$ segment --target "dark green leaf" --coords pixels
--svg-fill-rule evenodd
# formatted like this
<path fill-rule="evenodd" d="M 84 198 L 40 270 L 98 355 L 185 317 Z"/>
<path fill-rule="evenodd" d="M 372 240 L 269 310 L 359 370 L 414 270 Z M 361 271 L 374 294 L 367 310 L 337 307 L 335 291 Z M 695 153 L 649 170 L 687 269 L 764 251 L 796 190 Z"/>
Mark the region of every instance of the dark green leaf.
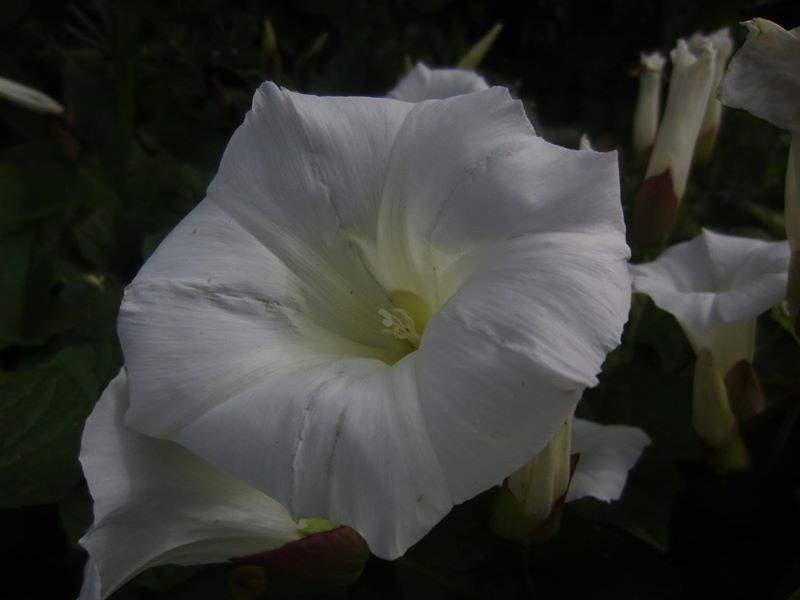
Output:
<path fill-rule="evenodd" d="M 104 385 L 119 366 L 120 360 L 112 345 L 98 345 L 72 348 L 61 351 L 47 364 L 38 368 L 0 373 L 0 506 L 7 507 L 55 502 L 72 488 L 80 476 L 77 454 L 83 424 Z"/>

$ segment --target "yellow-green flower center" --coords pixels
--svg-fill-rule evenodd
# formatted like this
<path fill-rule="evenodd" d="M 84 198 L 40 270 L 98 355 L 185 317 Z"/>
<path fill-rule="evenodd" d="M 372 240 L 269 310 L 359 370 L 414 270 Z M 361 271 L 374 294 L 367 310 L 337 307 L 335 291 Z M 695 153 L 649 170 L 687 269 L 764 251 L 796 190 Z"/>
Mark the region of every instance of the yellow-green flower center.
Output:
<path fill-rule="evenodd" d="M 406 341 L 415 349 L 419 347 L 424 330 L 430 317 L 430 308 L 426 300 L 414 293 L 400 290 L 390 293 L 391 307 L 378 309 L 378 313 L 381 318 L 382 333 L 392 336 L 400 340 Z"/>

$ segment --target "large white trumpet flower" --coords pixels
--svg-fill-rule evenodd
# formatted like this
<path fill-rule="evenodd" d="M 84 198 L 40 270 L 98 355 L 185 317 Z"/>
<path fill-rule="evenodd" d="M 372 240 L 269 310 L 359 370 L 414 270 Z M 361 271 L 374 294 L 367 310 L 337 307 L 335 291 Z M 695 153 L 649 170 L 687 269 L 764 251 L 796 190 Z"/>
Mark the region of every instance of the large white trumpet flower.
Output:
<path fill-rule="evenodd" d="M 286 506 L 293 519 L 318 516 L 354 527 L 379 557 L 396 558 L 423 535 L 455 505 L 498 483 L 542 449 L 574 407 L 584 388 L 593 385 L 607 351 L 616 346 L 628 312 L 630 288 L 615 155 L 573 151 L 553 146 L 535 135 L 519 103 L 499 88 L 418 104 L 387 99 L 321 98 L 286 92 L 267 82 L 256 94 L 252 109 L 231 140 L 206 199 L 168 236 L 125 292 L 118 326 L 131 382 L 126 425 L 150 436 L 171 440 Z"/>

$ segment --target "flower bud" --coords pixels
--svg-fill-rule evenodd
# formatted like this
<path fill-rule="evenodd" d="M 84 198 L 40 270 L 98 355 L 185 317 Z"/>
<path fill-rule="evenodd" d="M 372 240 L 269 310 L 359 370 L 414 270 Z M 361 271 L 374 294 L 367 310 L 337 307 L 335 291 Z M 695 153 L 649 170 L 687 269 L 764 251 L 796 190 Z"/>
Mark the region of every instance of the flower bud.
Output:
<path fill-rule="evenodd" d="M 658 51 L 651 54 L 641 54 L 641 69 L 639 77 L 639 87 L 633 125 L 633 143 L 636 157 L 644 162 L 652 149 L 656 136 L 660 114 L 661 92 L 661 85 L 666 58 Z"/>
<path fill-rule="evenodd" d="M 557 431 L 548 445 L 530 461 L 507 479 L 499 494 L 492 521 L 492 529 L 500 536 L 513 541 L 524 543 L 546 539 L 555 533 L 558 527 L 561 510 L 575 464 L 570 455 L 571 423 L 571 416 Z"/>
<path fill-rule="evenodd" d="M 656 137 L 643 183 L 634 199 L 632 233 L 632 242 L 638 249 L 663 245 L 673 228 L 677 215 L 677 208 L 685 190 L 696 142 L 709 96 L 712 88 L 716 51 L 711 44 L 705 43 L 695 55 L 691 52 L 685 40 L 679 40 L 671 55 L 673 67 L 664 115 Z"/>
<path fill-rule="evenodd" d="M 725 27 L 706 36 L 699 33 L 694 34 L 689 41 L 689 47 L 696 55 L 702 53 L 704 44 L 709 43 L 716 51 L 714 63 L 712 87 L 708 97 L 705 111 L 698 136 L 695 152 L 695 160 L 702 162 L 708 161 L 714 146 L 720 125 L 722 113 L 722 105 L 716 97 L 715 91 L 721 80 L 727 63 L 733 51 L 733 41 L 729 28 Z"/>
<path fill-rule="evenodd" d="M 4 98 L 22 107 L 32 111 L 44 114 L 52 114 L 59 115 L 64 112 L 64 107 L 52 98 L 39 91 L 6 78 L 0 77 L 0 97 Z"/>

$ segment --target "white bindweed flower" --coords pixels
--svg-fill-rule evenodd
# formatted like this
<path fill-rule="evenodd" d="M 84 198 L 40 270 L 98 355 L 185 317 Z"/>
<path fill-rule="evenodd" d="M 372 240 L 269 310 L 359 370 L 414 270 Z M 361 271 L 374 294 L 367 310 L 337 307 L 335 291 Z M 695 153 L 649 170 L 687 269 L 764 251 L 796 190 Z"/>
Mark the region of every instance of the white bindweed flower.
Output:
<path fill-rule="evenodd" d="M 701 158 L 708 158 L 713 148 L 720 125 L 722 114 L 722 105 L 717 98 L 715 91 L 722 78 L 727 63 L 733 51 L 733 40 L 729 28 L 725 27 L 707 35 L 696 33 L 689 39 L 689 46 L 693 53 L 699 56 L 703 53 L 705 44 L 710 44 L 715 50 L 712 86 L 708 97 L 705 111 L 698 135 L 696 154 L 702 155 Z"/>
<path fill-rule="evenodd" d="M 80 458 L 94 503 L 94 524 L 80 541 L 90 556 L 86 566 L 80 600 L 98 600 L 105 598 L 126 581 L 149 567 L 166 564 L 201 564 L 224 561 L 267 551 L 305 537 L 308 524 L 294 521 L 282 506 L 261 492 L 214 467 L 172 442 L 147 437 L 125 427 L 123 419 L 128 406 L 128 383 L 124 368 L 106 389 L 87 421 L 83 436 Z"/>
<path fill-rule="evenodd" d="M 668 248 L 656 262 L 631 266 L 634 291 L 647 294 L 661 308 L 673 314 L 682 327 L 697 355 L 693 387 L 693 425 L 699 437 L 713 450 L 712 464 L 723 471 L 747 467 L 749 460 L 738 430 L 738 423 L 759 411 L 763 402 L 757 377 L 751 366 L 755 345 L 756 318 L 777 303 L 784 295 L 790 246 L 785 242 L 771 242 L 719 234 L 704 229 L 699 237 Z"/>
<path fill-rule="evenodd" d="M 294 518 L 321 517 L 354 527 L 379 557 L 397 558 L 455 505 L 498 483 L 542 449 L 596 376 L 607 352 L 617 345 L 628 312 L 630 288 L 615 155 L 566 150 L 537 138 L 518 103 L 502 88 L 417 104 L 387 99 L 314 97 L 288 92 L 267 83 L 256 93 L 252 109 L 231 140 L 205 200 L 167 237 L 125 292 L 118 328 L 130 378 L 130 405 L 125 424 L 145 434 L 174 441 L 280 502 Z"/>
<path fill-rule="evenodd" d="M 719 234 L 704 229 L 700 235 L 689 241 L 670 247 L 655 262 L 631 266 L 634 291 L 650 296 L 657 306 L 675 316 L 696 352 L 704 348 L 711 350 L 718 369 L 723 377 L 734 364 L 741 360 L 752 362 L 755 336 L 755 319 L 782 299 L 785 288 L 789 249 L 786 242 L 771 242 Z"/>
<path fill-rule="evenodd" d="M 791 131 L 791 141 L 786 174 L 785 197 L 785 219 L 786 229 L 793 253 L 787 293 L 791 318 L 795 325 L 796 330 L 800 331 L 800 28 L 786 30 L 774 23 L 765 19 L 755 19 L 745 23 L 748 29 L 748 36 L 744 45 L 733 58 L 718 90 L 719 97 L 722 103 L 733 108 L 742 108 L 780 128 Z"/>
<path fill-rule="evenodd" d="M 616 501 L 622 495 L 629 471 L 633 468 L 650 439 L 641 429 L 619 425 L 600 425 L 586 420 L 569 417 L 556 432 L 548 445 L 540 453 L 509 477 L 500 493 L 492 524 L 496 533 L 510 540 L 525 542 L 548 537 L 556 531 L 563 502 L 593 497 L 606 502 Z"/>
<path fill-rule="evenodd" d="M 64 107 L 52 98 L 41 92 L 12 80 L 6 78 L 0 77 L 0 97 L 31 111 L 46 114 L 53 114 L 57 115 L 64 113 Z"/>
<path fill-rule="evenodd" d="M 387 97 L 410 102 L 418 102 L 431 99 L 444 99 L 456 96 L 488 89 L 489 87 L 484 78 L 473 71 L 462 69 L 431 69 L 422 63 L 418 64 L 403 77 L 395 88 L 388 93 Z"/>
<path fill-rule="evenodd" d="M 639 77 L 639 86 L 633 124 L 633 145 L 637 156 L 644 157 L 650 152 L 656 137 L 660 115 L 662 78 L 666 59 L 659 51 L 651 54 L 641 54 L 640 62 L 642 67 Z"/>
<path fill-rule="evenodd" d="M 685 40 L 678 40 L 676 47 L 670 53 L 673 65 L 666 104 L 643 182 L 634 200 L 632 236 L 635 246 L 642 247 L 659 246 L 665 242 L 675 224 L 679 203 L 685 191 L 695 147 L 713 82 L 716 50 L 710 43 L 706 43 L 694 54 Z"/>

